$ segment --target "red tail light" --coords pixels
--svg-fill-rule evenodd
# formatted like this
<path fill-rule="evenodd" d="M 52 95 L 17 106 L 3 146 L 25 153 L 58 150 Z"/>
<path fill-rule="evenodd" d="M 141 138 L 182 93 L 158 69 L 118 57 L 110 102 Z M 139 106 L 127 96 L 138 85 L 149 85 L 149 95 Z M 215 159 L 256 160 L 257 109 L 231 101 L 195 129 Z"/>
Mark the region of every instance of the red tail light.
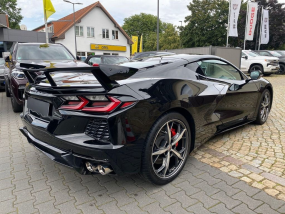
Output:
<path fill-rule="evenodd" d="M 79 110 L 87 112 L 94 112 L 107 113 L 112 111 L 118 107 L 121 103 L 121 101 L 113 97 L 107 97 L 110 99 L 105 98 L 105 100 L 104 101 L 98 100 L 89 100 L 84 97 L 80 96 L 78 96 L 78 100 L 74 100 L 66 101 L 65 104 L 60 107 L 60 109 L 69 110 Z"/>
<path fill-rule="evenodd" d="M 123 109 L 121 108 L 125 108 L 135 103 L 133 102 L 126 102 L 119 108 Z"/>
<path fill-rule="evenodd" d="M 111 102 L 98 102 L 92 104 L 92 106 L 96 106 L 97 107 L 85 107 L 81 110 L 83 111 L 90 112 L 98 112 L 105 113 L 113 111 L 114 109 L 118 107 L 121 103 L 121 101 L 113 97 L 109 97 L 109 99 Z M 101 105 L 102 106 L 97 106 L 100 105 L 100 104 L 101 103 Z"/>
<path fill-rule="evenodd" d="M 95 63 L 94 62 L 93 67 L 99 67 L 99 64 Z"/>
<path fill-rule="evenodd" d="M 80 110 L 89 103 L 89 101 L 83 97 L 78 97 L 80 101 L 66 101 L 68 102 L 64 105 L 60 107 L 62 108 L 59 109 L 74 110 Z"/>

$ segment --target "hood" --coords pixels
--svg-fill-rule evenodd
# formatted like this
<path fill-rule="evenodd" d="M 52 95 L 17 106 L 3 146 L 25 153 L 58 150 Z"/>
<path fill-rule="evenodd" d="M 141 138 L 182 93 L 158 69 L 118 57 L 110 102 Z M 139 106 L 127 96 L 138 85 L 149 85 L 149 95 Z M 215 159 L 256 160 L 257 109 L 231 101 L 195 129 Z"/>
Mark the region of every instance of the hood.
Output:
<path fill-rule="evenodd" d="M 90 67 L 89 65 L 81 61 L 73 60 L 50 60 L 52 61 L 46 60 L 18 60 L 16 63 L 16 67 L 20 67 L 20 63 L 34 64 L 46 66 L 46 68 L 57 68 L 74 67 Z"/>

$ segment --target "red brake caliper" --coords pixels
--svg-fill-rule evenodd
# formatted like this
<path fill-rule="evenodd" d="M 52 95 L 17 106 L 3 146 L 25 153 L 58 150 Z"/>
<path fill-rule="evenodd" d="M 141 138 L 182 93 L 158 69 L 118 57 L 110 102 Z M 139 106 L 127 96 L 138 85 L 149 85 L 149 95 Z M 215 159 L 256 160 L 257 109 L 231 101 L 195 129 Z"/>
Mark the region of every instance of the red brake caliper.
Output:
<path fill-rule="evenodd" d="M 176 132 L 174 128 L 171 128 L 171 133 L 172 137 L 176 135 Z M 174 145 L 177 147 L 178 146 L 178 142 Z"/>

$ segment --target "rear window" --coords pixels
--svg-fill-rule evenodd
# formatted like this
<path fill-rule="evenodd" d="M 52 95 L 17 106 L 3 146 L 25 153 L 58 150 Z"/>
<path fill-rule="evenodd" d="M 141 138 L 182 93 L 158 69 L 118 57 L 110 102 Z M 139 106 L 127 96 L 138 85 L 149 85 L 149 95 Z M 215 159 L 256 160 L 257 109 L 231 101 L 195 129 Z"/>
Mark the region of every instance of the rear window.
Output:
<path fill-rule="evenodd" d="M 127 59 L 129 58 L 124 57 L 120 57 L 119 56 L 115 57 L 103 57 L 102 59 L 102 63 L 105 64 L 113 65 L 122 63 L 130 61 Z"/>
<path fill-rule="evenodd" d="M 101 57 L 94 57 L 90 58 L 90 60 L 88 62 L 88 64 L 92 66 L 94 64 L 100 64 L 101 62 Z"/>
<path fill-rule="evenodd" d="M 16 59 L 19 60 L 74 60 L 73 56 L 70 54 L 66 48 L 60 45 L 42 44 L 32 44 L 30 45 L 19 45 L 17 51 Z"/>

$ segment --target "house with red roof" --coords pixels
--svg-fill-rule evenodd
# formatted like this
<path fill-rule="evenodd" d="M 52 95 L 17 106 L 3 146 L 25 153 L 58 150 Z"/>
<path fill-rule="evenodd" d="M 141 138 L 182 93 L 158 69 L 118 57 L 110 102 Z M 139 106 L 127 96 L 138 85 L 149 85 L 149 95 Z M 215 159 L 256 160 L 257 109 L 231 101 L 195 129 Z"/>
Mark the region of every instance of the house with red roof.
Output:
<path fill-rule="evenodd" d="M 130 45 L 132 44 L 132 40 L 99 1 L 98 1 L 75 12 L 75 30 L 74 27 L 74 13 L 70 14 L 58 20 L 48 22 L 48 32 L 53 34 L 51 40 L 56 43 L 60 43 L 66 46 L 75 56 L 75 35 L 76 33 L 77 51 L 76 55 L 81 57 L 83 60 L 89 55 L 117 55 L 130 57 Z M 43 24 L 32 31 L 45 32 L 45 27 Z"/>

